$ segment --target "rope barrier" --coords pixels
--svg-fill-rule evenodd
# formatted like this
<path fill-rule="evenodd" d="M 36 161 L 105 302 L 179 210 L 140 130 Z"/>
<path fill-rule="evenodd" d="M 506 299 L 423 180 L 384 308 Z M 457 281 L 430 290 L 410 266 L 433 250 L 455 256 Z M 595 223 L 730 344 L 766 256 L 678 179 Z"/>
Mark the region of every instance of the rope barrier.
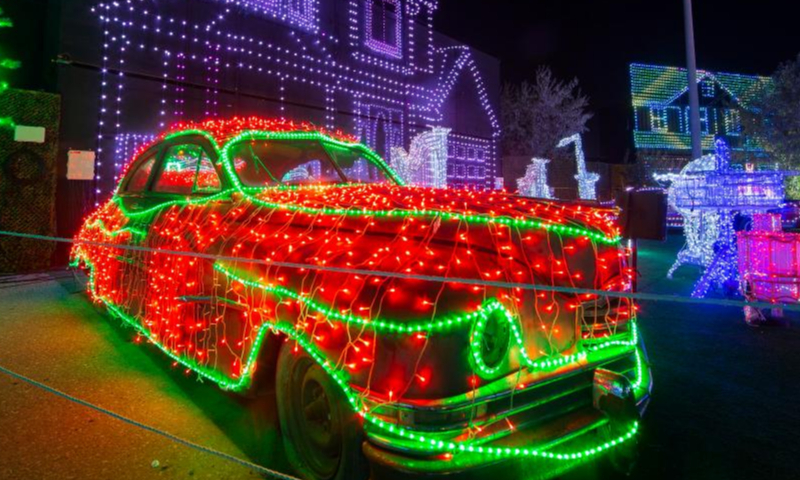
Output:
<path fill-rule="evenodd" d="M 207 454 L 213 455 L 270 477 L 282 480 L 302 480 L 298 478 L 276 471 L 237 457 L 193 442 L 140 422 L 71 395 L 1 366 L 0 371 L 9 376 L 25 382 L 35 387 L 79 405 L 89 408 L 123 422 L 133 426 L 167 438 L 167 439 Z"/>
<path fill-rule="evenodd" d="M 162 254 L 191 257 L 212 260 L 266 265 L 271 266 L 370 276 L 389 277 L 405 279 L 503 288 L 573 294 L 586 294 L 617 298 L 628 298 L 641 301 L 658 301 L 672 303 L 721 306 L 726 307 L 781 308 L 787 311 L 800 311 L 800 305 L 794 304 L 724 299 L 703 299 L 673 295 L 636 292 L 624 292 L 545 285 L 451 277 L 445 277 L 373 270 L 325 266 L 308 264 L 206 254 L 201 253 L 161 249 L 131 245 L 122 245 L 89 241 L 79 241 L 75 239 L 5 231 L 0 230 L 0 236 L 5 236 L 102 247 L 141 252 L 152 252 Z"/>

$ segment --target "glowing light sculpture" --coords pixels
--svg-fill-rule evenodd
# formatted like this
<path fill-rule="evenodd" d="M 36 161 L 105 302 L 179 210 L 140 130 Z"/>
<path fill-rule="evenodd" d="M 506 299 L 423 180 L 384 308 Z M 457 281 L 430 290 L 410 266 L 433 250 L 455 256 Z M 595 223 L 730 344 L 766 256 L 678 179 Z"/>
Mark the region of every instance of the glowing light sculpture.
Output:
<path fill-rule="evenodd" d="M 706 155 L 687 164 L 679 174 L 654 174 L 655 180 L 672 183 L 667 192 L 670 204 L 683 218 L 686 242 L 667 274 L 669 279 L 681 265 L 693 264 L 704 268 L 704 272 L 692 291 L 692 297 L 704 297 L 714 285 L 721 285 L 738 279 L 736 240 L 733 221 L 737 214 L 748 215 L 779 207 L 784 199 L 783 182 L 786 172 L 772 171 L 734 170 L 730 164 L 730 151 L 724 140 L 718 139 L 715 143 L 715 153 Z"/>
<path fill-rule="evenodd" d="M 553 199 L 553 189 L 547 183 L 547 164 L 551 161 L 548 159 L 533 157 L 526 170 L 525 176 L 521 177 L 517 180 L 518 188 L 520 195 L 536 198 Z"/>
<path fill-rule="evenodd" d="M 401 147 L 395 147 L 391 149 L 391 164 L 400 177 L 404 179 L 408 185 L 424 186 L 444 189 L 447 185 L 448 134 L 452 129 L 439 127 L 434 127 L 430 130 L 419 134 L 412 138 L 410 147 L 408 152 Z"/>
<path fill-rule="evenodd" d="M 739 253 L 738 263 L 740 274 L 740 288 L 745 297 L 751 301 L 763 301 L 773 303 L 800 303 L 800 234 L 782 232 L 781 214 L 754 214 L 753 219 L 753 227 L 751 231 L 737 232 L 737 245 Z M 747 323 L 757 323 L 765 320 L 760 310 L 747 305 L 744 310 Z M 781 317 L 783 313 L 781 308 L 772 308 L 772 317 Z"/>
<path fill-rule="evenodd" d="M 585 200 L 596 200 L 596 184 L 599 179 L 599 174 L 592 172 L 586 170 L 585 158 L 580 134 L 575 134 L 561 140 L 556 146 L 560 148 L 566 147 L 572 144 L 575 145 L 575 150 L 577 169 L 577 173 L 574 178 L 578 181 L 579 198 Z"/>

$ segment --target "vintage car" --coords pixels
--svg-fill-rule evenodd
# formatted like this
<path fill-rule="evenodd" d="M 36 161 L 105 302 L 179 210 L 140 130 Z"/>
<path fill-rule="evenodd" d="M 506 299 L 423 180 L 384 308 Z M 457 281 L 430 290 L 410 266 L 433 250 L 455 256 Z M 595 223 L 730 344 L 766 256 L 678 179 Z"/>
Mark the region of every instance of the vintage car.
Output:
<path fill-rule="evenodd" d="M 633 457 L 640 417 L 649 402 L 652 379 L 636 323 L 636 308 L 625 293 L 631 290 L 630 249 L 621 242 L 613 210 L 590 204 L 533 200 L 501 191 L 407 186 L 377 154 L 348 136 L 290 122 L 255 119 L 235 119 L 177 126 L 135 154 L 113 197 L 85 220 L 73 251 L 74 264 L 88 269 L 90 296 L 175 362 L 228 390 L 243 392 L 262 382 L 273 382 L 286 452 L 299 475 L 309 479 L 350 479 L 383 478 L 416 472 L 431 476 L 459 473 L 466 477 L 494 466 L 522 465 L 543 478 L 602 455 L 621 465 Z"/>

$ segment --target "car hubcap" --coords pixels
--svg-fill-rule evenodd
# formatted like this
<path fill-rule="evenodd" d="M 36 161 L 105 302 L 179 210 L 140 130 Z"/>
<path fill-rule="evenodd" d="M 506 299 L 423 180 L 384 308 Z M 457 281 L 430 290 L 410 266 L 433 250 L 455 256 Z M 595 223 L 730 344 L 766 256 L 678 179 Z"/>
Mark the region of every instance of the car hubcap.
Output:
<path fill-rule="evenodd" d="M 301 454 L 305 457 L 306 463 L 315 473 L 317 478 L 332 478 L 337 471 L 341 454 L 342 444 L 341 427 L 333 410 L 330 397 L 325 390 L 323 380 L 320 376 L 326 374 L 319 369 L 312 366 L 305 371 L 300 384 L 297 408 L 297 416 L 303 445 L 299 449 Z"/>

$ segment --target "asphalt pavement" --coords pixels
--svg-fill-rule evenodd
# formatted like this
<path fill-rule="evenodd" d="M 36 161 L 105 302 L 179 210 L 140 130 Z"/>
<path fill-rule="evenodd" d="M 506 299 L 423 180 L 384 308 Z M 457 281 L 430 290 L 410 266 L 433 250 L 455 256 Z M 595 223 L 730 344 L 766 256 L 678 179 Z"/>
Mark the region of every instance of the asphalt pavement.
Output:
<path fill-rule="evenodd" d="M 800 479 L 798 435 L 800 431 L 800 347 L 800 320 L 790 314 L 788 327 L 748 328 L 739 309 L 716 306 L 642 302 L 639 322 L 649 353 L 655 384 L 653 399 L 642 426 L 639 462 L 629 478 L 589 464 L 570 474 L 567 479 Z M 292 473 L 284 458 L 272 397 L 243 398 L 228 394 L 172 365 L 154 349 L 134 344 L 130 332 L 93 305 L 67 273 L 33 276 L 25 284 L 0 283 L 0 365 L 137 421 L 225 453 L 281 471 Z M 260 475 L 245 467 L 196 450 L 69 401 L 0 373 L 0 479 L 81 478 L 146 479 L 256 478 Z M 688 295 L 700 271 L 688 266 L 678 271 L 674 280 L 664 278 L 682 239 L 675 236 L 665 243 L 647 242 L 640 246 L 640 291 Z"/>

